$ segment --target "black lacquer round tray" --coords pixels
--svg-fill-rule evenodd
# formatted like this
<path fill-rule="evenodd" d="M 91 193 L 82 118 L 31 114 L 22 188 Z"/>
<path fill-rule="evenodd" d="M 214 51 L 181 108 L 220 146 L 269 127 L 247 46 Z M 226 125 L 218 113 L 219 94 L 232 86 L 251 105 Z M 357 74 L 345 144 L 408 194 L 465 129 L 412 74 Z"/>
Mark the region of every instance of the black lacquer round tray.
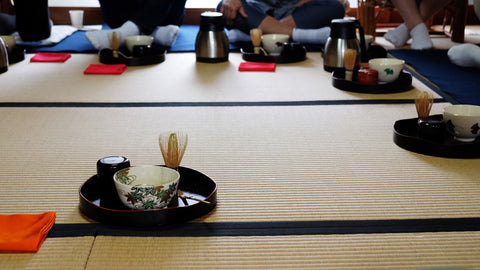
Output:
<path fill-rule="evenodd" d="M 407 91 L 413 89 L 412 82 L 412 77 L 410 73 L 406 71 L 402 71 L 399 76 L 397 80 L 389 83 L 381 83 L 374 85 L 369 85 L 361 84 L 357 82 L 357 72 L 354 72 L 352 81 L 345 80 L 345 70 L 337 70 L 332 73 L 332 85 L 337 88 L 343 90 L 353 92 L 361 93 L 378 94 L 382 94 L 397 93 Z"/>
<path fill-rule="evenodd" d="M 413 152 L 432 156 L 452 158 L 480 158 L 480 142 L 478 138 L 473 142 L 461 142 L 454 140 L 453 136 L 444 129 L 440 140 L 427 139 L 420 136 L 419 129 L 417 124 L 418 118 L 408 119 L 395 121 L 393 138 L 394 142 L 400 147 Z M 429 118 L 438 119 L 442 119 L 442 115 L 434 115 Z"/>
<path fill-rule="evenodd" d="M 125 64 L 128 66 L 138 66 L 158 64 L 165 61 L 166 49 L 163 47 L 157 46 L 159 47 L 152 46 L 151 51 L 147 54 L 140 56 L 134 56 L 124 47 L 120 48 L 119 51 L 118 57 L 115 57 L 112 49 L 108 48 L 103 49 L 99 51 L 99 59 L 101 63 L 106 64 Z"/>
<path fill-rule="evenodd" d="M 217 186 L 214 180 L 203 174 L 195 170 L 184 167 L 179 168 L 180 178 L 179 187 L 185 195 L 210 202 L 210 204 L 199 202 L 195 200 L 189 199 L 174 198 L 170 206 L 165 208 L 144 210 L 132 210 L 123 205 L 119 200 L 115 191 L 111 191 L 113 194 L 103 194 L 99 179 L 96 174 L 90 178 L 80 187 L 79 192 L 80 203 L 79 207 L 82 212 L 90 218 L 100 222 L 118 225 L 135 226 L 157 226 L 185 222 L 202 216 L 210 212 L 216 205 L 216 200 Z"/>
<path fill-rule="evenodd" d="M 8 53 L 8 58 L 9 64 L 13 64 L 24 60 L 25 58 L 25 52 L 26 50 L 20 46 L 15 46 L 11 53 Z"/>
<path fill-rule="evenodd" d="M 257 54 L 253 53 L 253 48 L 241 48 L 240 51 L 242 54 L 242 59 L 246 61 L 253 62 L 277 63 L 281 64 L 282 63 L 293 63 L 302 61 L 306 60 L 306 48 L 302 45 L 297 44 L 293 44 L 289 46 L 289 50 L 287 51 L 284 50 L 280 55 L 276 56 L 264 55 L 263 53 Z"/>

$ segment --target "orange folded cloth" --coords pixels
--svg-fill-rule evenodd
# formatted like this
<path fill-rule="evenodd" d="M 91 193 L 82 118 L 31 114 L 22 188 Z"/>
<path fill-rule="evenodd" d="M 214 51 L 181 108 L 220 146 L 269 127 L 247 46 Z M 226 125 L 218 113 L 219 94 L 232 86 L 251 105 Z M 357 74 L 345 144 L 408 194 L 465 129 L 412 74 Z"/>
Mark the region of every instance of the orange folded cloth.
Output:
<path fill-rule="evenodd" d="M 128 67 L 124 64 L 114 64 L 110 65 L 100 64 L 91 64 L 85 69 L 84 74 L 122 74 L 127 68 Z"/>
<path fill-rule="evenodd" d="M 44 240 L 55 222 L 56 212 L 47 212 L 40 214 L 24 214 L 4 215 L 0 215 L 0 251 L 38 251 Z"/>
<path fill-rule="evenodd" d="M 71 57 L 71 54 L 69 53 L 44 53 L 41 52 L 37 53 L 32 57 L 30 61 L 33 62 L 64 62 Z"/>
<path fill-rule="evenodd" d="M 267 71 L 274 72 L 276 68 L 276 63 L 272 63 L 254 62 L 241 62 L 239 66 L 239 71 Z"/>

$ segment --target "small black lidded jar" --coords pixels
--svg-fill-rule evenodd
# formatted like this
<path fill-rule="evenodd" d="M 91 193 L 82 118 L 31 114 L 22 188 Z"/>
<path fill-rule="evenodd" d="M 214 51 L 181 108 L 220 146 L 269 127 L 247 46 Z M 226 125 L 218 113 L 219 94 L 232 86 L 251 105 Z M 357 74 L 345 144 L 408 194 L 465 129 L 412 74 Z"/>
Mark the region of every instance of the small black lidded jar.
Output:
<path fill-rule="evenodd" d="M 418 133 L 419 137 L 428 140 L 438 142 L 443 142 L 446 129 L 446 125 L 442 118 L 436 117 L 437 116 L 433 116 L 423 119 L 419 119 L 417 123 L 418 127 Z"/>
<path fill-rule="evenodd" d="M 204 12 L 201 14 L 200 29 L 197 35 L 195 44 L 196 58 L 197 62 L 215 63 L 228 61 L 229 51 L 229 41 L 224 29 L 225 27 L 225 23 L 222 12 Z"/>
<path fill-rule="evenodd" d="M 130 167 L 130 162 L 127 157 L 119 156 L 109 156 L 99 159 L 97 162 L 97 176 L 100 183 L 100 188 L 101 206 L 108 207 L 114 205 L 122 204 L 119 199 L 118 196 L 113 179 L 113 175 L 118 171 L 122 169 Z"/>

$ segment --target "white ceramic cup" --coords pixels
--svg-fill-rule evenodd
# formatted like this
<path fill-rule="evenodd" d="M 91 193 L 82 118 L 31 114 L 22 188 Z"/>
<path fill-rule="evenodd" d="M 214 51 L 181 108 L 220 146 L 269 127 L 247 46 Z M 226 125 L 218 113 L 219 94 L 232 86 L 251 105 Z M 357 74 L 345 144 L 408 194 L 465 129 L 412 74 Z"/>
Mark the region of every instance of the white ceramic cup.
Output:
<path fill-rule="evenodd" d="M 462 142 L 473 142 L 480 134 L 480 106 L 472 105 L 452 105 L 444 108 L 443 117 L 446 123 L 448 131 L 454 136 L 455 140 Z"/>
<path fill-rule="evenodd" d="M 127 47 L 127 49 L 131 52 L 133 52 L 133 47 L 139 45 L 151 45 L 154 39 L 153 37 L 146 35 L 137 35 L 133 36 L 127 36 L 125 39 L 125 43 Z"/>
<path fill-rule="evenodd" d="M 84 11 L 82 10 L 70 10 L 69 12 L 72 26 L 78 29 L 84 28 L 83 27 L 83 21 Z"/>
<path fill-rule="evenodd" d="M 403 60 L 391 58 L 375 58 L 368 61 L 370 69 L 378 70 L 378 78 L 379 82 L 384 82 L 388 83 L 397 80 L 404 67 L 405 62 Z"/>
<path fill-rule="evenodd" d="M 283 45 L 284 43 L 289 41 L 290 38 L 289 35 L 283 34 L 264 34 L 266 35 L 262 35 L 262 42 L 263 48 L 270 54 L 268 55 L 276 56 L 280 55 L 283 49 Z"/>

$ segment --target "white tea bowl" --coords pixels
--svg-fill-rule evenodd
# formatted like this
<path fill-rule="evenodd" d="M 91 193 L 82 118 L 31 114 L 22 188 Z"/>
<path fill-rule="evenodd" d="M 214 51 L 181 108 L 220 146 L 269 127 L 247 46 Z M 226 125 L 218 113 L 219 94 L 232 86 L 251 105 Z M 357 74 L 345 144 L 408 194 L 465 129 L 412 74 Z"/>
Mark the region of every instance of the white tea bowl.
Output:
<path fill-rule="evenodd" d="M 284 43 L 289 41 L 290 38 L 289 35 L 283 34 L 264 34 L 266 35 L 262 35 L 262 42 L 263 48 L 270 54 L 268 55 L 276 56 L 280 55 L 283 49 L 283 45 Z"/>
<path fill-rule="evenodd" d="M 375 59 L 370 59 L 368 63 L 370 68 L 378 71 L 378 79 L 380 82 L 384 82 L 388 83 L 397 80 L 404 67 L 405 62 L 403 60 L 391 58 L 373 58 Z"/>
<path fill-rule="evenodd" d="M 120 201 L 126 206 L 132 209 L 149 209 L 162 208 L 168 206 L 170 202 L 176 195 L 180 177 L 178 171 L 167 167 L 150 165 L 146 165 L 142 166 L 138 166 L 130 167 L 120 170 L 114 174 L 113 179 Z"/>
<path fill-rule="evenodd" d="M 453 105 L 444 107 L 443 118 L 446 123 L 447 128 L 450 133 L 454 136 L 455 140 L 462 142 L 473 142 L 480 134 L 480 106 L 472 105 Z"/>
<path fill-rule="evenodd" d="M 135 35 L 133 36 L 127 36 L 125 39 L 125 43 L 127 47 L 127 49 L 131 52 L 133 52 L 133 47 L 136 46 L 150 46 L 152 43 L 154 39 L 153 37 L 146 35 Z"/>

